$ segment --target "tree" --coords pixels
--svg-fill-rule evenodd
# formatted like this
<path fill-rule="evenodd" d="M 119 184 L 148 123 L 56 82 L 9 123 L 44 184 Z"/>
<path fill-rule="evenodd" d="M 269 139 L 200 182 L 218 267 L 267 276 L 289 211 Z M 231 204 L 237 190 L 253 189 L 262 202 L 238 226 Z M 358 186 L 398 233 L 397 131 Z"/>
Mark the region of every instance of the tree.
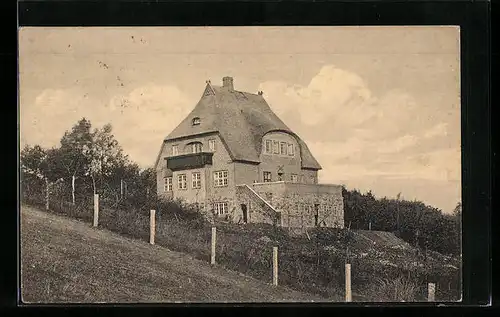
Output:
<path fill-rule="evenodd" d="M 45 173 L 47 153 L 45 149 L 38 145 L 33 146 L 27 145 L 22 150 L 20 154 L 21 183 L 22 185 L 22 193 L 28 195 L 34 194 L 35 192 L 40 193 L 43 191 L 43 184 L 47 182 Z"/>
<path fill-rule="evenodd" d="M 145 169 L 140 172 L 140 180 L 142 185 L 146 190 L 146 194 L 148 197 L 154 193 L 155 191 L 157 179 L 156 178 L 156 170 L 150 167 Z"/>
<path fill-rule="evenodd" d="M 87 167 L 85 174 L 90 176 L 92 178 L 93 190 L 94 194 L 96 194 L 98 190 L 97 184 L 101 189 L 104 177 L 110 177 L 116 169 L 117 167 L 126 165 L 128 159 L 126 155 L 124 155 L 122 149 L 112 133 L 112 126 L 109 124 L 105 124 L 102 129 L 95 129 L 92 136 L 90 147 L 85 147 L 83 153 L 90 163 Z"/>
<path fill-rule="evenodd" d="M 47 154 L 45 149 L 38 145 L 31 147 L 30 145 L 26 145 L 23 149 L 20 154 L 20 162 L 21 172 L 26 175 L 31 175 L 37 178 L 42 179 L 46 176 L 44 174 L 46 167 L 46 162 Z"/>
<path fill-rule="evenodd" d="M 457 248 L 457 253 L 461 253 L 461 239 L 462 225 L 461 227 L 462 221 L 462 202 L 458 202 L 454 210 L 453 211 L 454 227 L 455 235 L 455 239 L 456 243 L 455 244 Z"/>
<path fill-rule="evenodd" d="M 38 145 L 32 147 L 28 145 L 23 148 L 20 154 L 20 164 L 22 179 L 21 177 L 22 191 L 23 195 L 32 196 L 45 191 L 46 208 L 49 209 L 49 194 L 51 186 L 60 182 L 61 181 L 55 169 L 55 149 L 51 149 L 47 150 Z"/>
<path fill-rule="evenodd" d="M 461 217 L 462 211 L 462 202 L 458 202 L 456 206 L 453 211 L 453 215 L 459 218 Z"/>
<path fill-rule="evenodd" d="M 110 124 L 106 124 L 100 129 L 94 129 L 92 132 L 92 125 L 90 121 L 85 118 L 81 118 L 61 139 L 61 147 L 54 152 L 58 174 L 65 179 L 71 179 L 71 189 L 72 202 L 75 203 L 76 182 L 80 179 L 91 179 L 91 190 L 95 195 L 102 186 L 120 167 L 122 171 L 129 162 L 112 133 L 112 128 Z"/>
<path fill-rule="evenodd" d="M 62 146 L 58 149 L 57 158 L 57 163 L 60 167 L 60 172 L 64 179 L 71 179 L 72 191 L 71 191 L 73 205 L 75 202 L 75 191 L 76 193 L 75 183 L 77 179 L 85 177 L 86 171 L 88 170 L 89 162 L 88 152 L 92 144 L 91 122 L 85 118 L 83 118 L 74 125 L 70 131 L 66 131 L 60 142 Z"/>

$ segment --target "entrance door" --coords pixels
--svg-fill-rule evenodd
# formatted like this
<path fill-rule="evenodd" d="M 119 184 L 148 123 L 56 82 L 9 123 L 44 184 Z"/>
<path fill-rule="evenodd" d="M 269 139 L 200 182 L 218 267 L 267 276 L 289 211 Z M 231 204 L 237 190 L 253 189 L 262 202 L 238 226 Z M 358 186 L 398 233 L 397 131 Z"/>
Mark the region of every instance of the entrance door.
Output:
<path fill-rule="evenodd" d="M 247 205 L 245 204 L 241 204 L 241 207 L 243 215 L 243 221 L 244 223 L 248 223 L 248 216 Z"/>

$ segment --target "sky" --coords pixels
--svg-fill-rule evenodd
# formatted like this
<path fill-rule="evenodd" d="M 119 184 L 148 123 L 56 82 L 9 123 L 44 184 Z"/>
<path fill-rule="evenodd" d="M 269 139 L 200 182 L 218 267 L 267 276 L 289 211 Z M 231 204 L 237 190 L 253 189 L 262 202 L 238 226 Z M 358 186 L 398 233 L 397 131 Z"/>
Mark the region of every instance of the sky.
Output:
<path fill-rule="evenodd" d="M 319 182 L 346 185 L 349 189 L 370 190 L 377 197 L 394 197 L 400 192 L 403 199 L 416 199 L 450 213 L 461 199 L 461 162 L 459 29 L 455 27 L 375 27 L 138 27 L 22 28 L 19 32 L 19 90 L 20 146 L 37 144 L 47 147 L 58 146 L 63 133 L 83 117 L 89 118 L 95 128 L 111 122 L 116 138 L 130 157 L 144 168 L 153 165 L 164 137 L 193 109 L 203 92 L 206 79 L 220 86 L 223 76 L 232 76 L 236 90 L 252 92 L 262 91 L 265 99 L 282 120 L 304 140 L 323 168 L 319 173 Z"/>

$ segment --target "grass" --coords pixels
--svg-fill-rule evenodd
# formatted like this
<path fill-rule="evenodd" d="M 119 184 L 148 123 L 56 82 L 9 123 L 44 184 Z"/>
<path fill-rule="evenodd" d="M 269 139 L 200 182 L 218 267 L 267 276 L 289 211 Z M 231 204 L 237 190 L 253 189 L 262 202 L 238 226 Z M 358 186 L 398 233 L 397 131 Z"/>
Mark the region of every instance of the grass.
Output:
<path fill-rule="evenodd" d="M 219 267 L 212 267 L 205 261 L 199 261 L 185 254 L 175 252 L 137 240 L 132 240 L 106 230 L 96 230 L 88 224 L 23 206 L 21 213 L 21 280 L 22 302 L 27 303 L 115 303 L 138 302 L 223 302 L 325 301 L 321 297 L 296 291 L 283 287 L 274 287 L 268 284 Z"/>
<path fill-rule="evenodd" d="M 399 277 L 391 280 L 387 279 L 376 279 L 376 281 L 369 290 L 366 296 L 374 301 L 379 302 L 412 302 L 425 300 L 418 296 L 419 290 L 418 292 L 419 287 L 415 282 L 404 277 Z"/>
<path fill-rule="evenodd" d="M 279 246 L 279 283 L 303 292 L 313 293 L 335 301 L 342 301 L 344 297 L 344 265 L 348 255 L 345 247 L 349 247 L 349 261 L 352 267 L 353 301 L 373 301 L 377 294 L 377 289 L 383 286 L 389 289 L 393 286 L 384 286 L 381 281 L 396 281 L 398 277 L 411 275 L 416 288 L 417 297 L 422 298 L 421 290 L 431 280 L 443 285 L 450 283 L 455 284 L 459 277 L 459 272 L 444 268 L 445 259 L 437 255 L 427 260 L 425 267 L 419 267 L 423 263 L 413 248 L 403 249 L 386 247 L 382 244 L 371 245 L 367 239 L 340 229 L 323 228 L 310 231 L 310 240 L 303 237 L 291 237 L 284 231 L 265 224 L 255 224 L 241 225 L 225 223 L 217 223 L 217 263 L 224 267 L 253 277 L 267 283 L 271 282 L 271 255 L 273 246 Z M 172 205 L 154 205 L 157 212 L 156 244 L 177 251 L 187 253 L 199 260 L 208 262 L 210 258 L 211 225 L 189 210 L 183 214 L 183 209 Z M 102 203 L 99 218 L 99 225 L 110 230 L 132 238 L 149 241 L 149 208 L 135 209 L 130 205 L 110 208 L 110 204 Z M 65 203 L 54 203 L 52 208 L 54 212 L 78 218 L 88 222 L 92 222 L 92 205 L 84 202 L 75 206 Z M 457 300 L 456 287 L 449 287 L 448 293 L 442 291 L 447 287 L 437 287 L 436 300 Z M 417 263 L 413 267 L 407 263 Z"/>

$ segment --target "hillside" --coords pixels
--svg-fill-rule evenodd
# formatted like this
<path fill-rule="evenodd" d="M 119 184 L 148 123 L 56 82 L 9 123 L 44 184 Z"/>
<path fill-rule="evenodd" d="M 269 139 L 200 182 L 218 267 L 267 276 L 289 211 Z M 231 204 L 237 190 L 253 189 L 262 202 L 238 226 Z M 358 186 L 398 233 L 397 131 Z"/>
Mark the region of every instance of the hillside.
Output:
<path fill-rule="evenodd" d="M 188 255 L 157 246 L 152 246 L 142 241 L 127 238 L 105 230 L 91 228 L 89 224 L 23 206 L 21 210 L 21 273 L 22 299 L 24 303 L 47 302 L 71 303 L 122 302 L 262 302 L 285 301 L 326 301 L 321 297 L 295 291 L 282 287 L 274 287 L 263 282 L 223 268 L 211 267 L 207 262 L 195 259 Z"/>

